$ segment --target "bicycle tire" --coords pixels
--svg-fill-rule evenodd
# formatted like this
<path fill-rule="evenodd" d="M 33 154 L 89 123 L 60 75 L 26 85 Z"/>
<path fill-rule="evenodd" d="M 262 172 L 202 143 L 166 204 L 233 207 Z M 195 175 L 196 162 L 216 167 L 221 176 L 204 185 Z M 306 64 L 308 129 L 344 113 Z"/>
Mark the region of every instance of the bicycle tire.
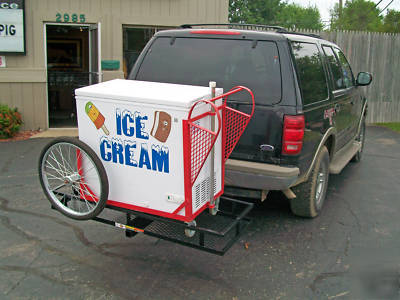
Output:
<path fill-rule="evenodd" d="M 53 207 L 66 216 L 78 220 L 89 220 L 101 213 L 105 206 L 108 198 L 109 186 L 106 172 L 102 163 L 95 153 L 88 145 L 76 138 L 62 137 L 53 140 L 44 147 L 40 155 L 38 168 L 40 182 L 44 192 Z"/>

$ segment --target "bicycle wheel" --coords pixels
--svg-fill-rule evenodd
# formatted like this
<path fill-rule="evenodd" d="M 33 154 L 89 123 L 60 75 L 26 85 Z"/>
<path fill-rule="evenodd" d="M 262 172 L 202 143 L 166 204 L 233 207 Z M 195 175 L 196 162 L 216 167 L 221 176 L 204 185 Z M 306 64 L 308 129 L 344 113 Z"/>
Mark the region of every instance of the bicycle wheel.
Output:
<path fill-rule="evenodd" d="M 42 151 L 39 161 L 39 176 L 41 185 L 48 199 L 55 208 L 68 217 L 79 220 L 87 220 L 96 216 L 104 209 L 108 196 L 109 185 L 105 170 L 101 162 L 93 150 L 87 145 L 78 139 L 65 137 L 52 140 Z"/>

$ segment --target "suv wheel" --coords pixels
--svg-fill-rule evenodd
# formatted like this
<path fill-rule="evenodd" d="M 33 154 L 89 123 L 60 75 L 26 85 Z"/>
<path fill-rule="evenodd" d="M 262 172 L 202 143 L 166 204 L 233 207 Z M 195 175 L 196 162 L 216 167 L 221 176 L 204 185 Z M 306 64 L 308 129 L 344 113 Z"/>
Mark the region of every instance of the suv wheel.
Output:
<path fill-rule="evenodd" d="M 312 218 L 317 216 L 321 210 L 326 196 L 326 192 L 328 184 L 329 172 L 329 153 L 325 145 L 323 146 L 317 157 L 316 161 L 310 176 L 307 181 L 296 186 L 291 190 L 296 194 L 296 198 L 290 200 L 291 211 L 296 215 L 299 216 Z"/>
<path fill-rule="evenodd" d="M 365 133 L 366 131 L 365 116 L 362 121 L 362 122 L 359 134 L 355 140 L 361 143 L 361 147 L 360 149 L 352 159 L 351 161 L 354 162 L 360 162 L 362 156 L 365 140 Z"/>

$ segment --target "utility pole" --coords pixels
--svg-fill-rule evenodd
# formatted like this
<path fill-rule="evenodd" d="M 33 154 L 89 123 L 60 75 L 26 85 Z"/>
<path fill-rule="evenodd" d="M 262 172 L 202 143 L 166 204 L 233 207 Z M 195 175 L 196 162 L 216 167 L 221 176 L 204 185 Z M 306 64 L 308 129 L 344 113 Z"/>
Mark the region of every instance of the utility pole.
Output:
<path fill-rule="evenodd" d="M 343 4 L 343 0 L 339 0 L 339 6 L 338 17 L 338 21 L 339 29 L 341 29 L 342 14 Z"/>

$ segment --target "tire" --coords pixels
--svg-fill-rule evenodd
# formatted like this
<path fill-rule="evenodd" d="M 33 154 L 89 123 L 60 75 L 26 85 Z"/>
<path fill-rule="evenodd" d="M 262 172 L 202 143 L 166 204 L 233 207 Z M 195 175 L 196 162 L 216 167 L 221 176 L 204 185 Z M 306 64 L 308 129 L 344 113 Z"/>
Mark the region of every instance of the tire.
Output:
<path fill-rule="evenodd" d="M 39 177 L 41 185 L 45 194 L 52 206 L 66 216 L 78 220 L 88 220 L 93 218 L 99 214 L 104 209 L 108 196 L 109 187 L 106 172 L 100 160 L 92 149 L 87 145 L 81 141 L 75 138 L 64 137 L 55 139 L 45 146 L 40 155 L 39 164 Z"/>
<path fill-rule="evenodd" d="M 317 157 L 315 164 L 308 180 L 292 188 L 293 192 L 296 194 L 296 198 L 290 200 L 290 204 L 292 213 L 298 216 L 313 218 L 319 214 L 323 206 L 326 194 L 329 176 L 329 153 L 325 145 L 323 146 Z"/>
<path fill-rule="evenodd" d="M 362 142 L 361 143 L 361 148 L 352 159 L 351 161 L 354 162 L 360 162 L 362 157 L 364 145 L 365 143 L 365 134 L 366 130 L 365 117 L 363 117 L 359 135 L 357 136 L 356 141 Z"/>

